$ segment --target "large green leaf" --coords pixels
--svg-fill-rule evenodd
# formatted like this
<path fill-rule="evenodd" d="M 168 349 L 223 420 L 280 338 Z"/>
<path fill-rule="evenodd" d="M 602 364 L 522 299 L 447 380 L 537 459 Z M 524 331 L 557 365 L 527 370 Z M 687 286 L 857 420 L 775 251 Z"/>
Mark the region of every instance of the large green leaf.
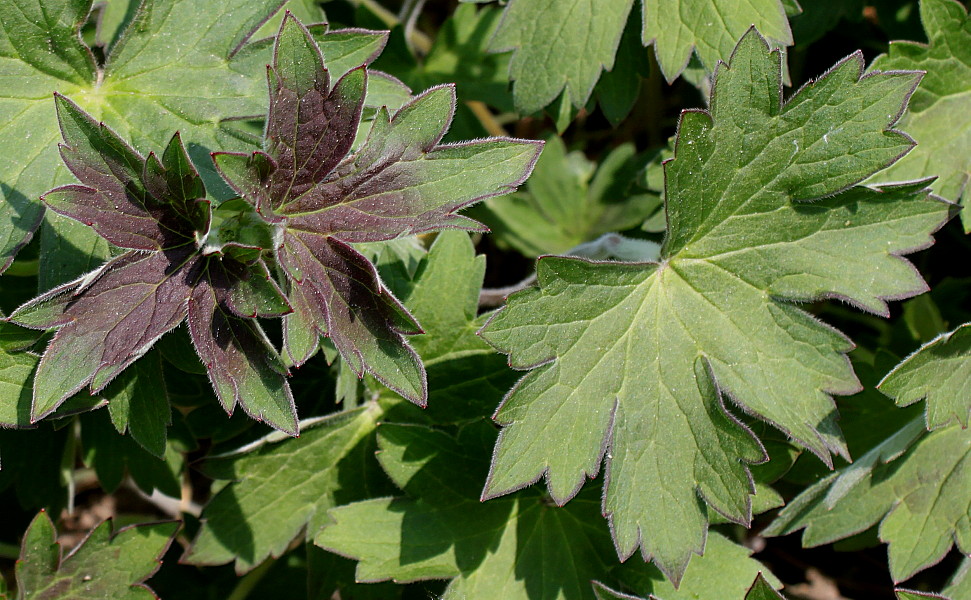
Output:
<path fill-rule="evenodd" d="M 674 159 L 665 164 L 668 233 L 659 263 L 600 263 L 561 257 L 540 258 L 537 269 L 539 287 L 514 295 L 480 333 L 509 357 L 512 367 L 530 370 L 497 411 L 496 420 L 504 426 L 483 497 L 499 496 L 545 477 L 554 501 L 565 504 L 604 461 L 610 474 L 603 502 L 620 556 L 629 557 L 637 548 L 677 581 L 692 554 L 703 551 L 709 508 L 738 523 L 750 522 L 752 484 L 747 465 L 765 460 L 762 446 L 722 402 L 768 421 L 829 464 L 831 453 L 846 454 L 831 394 L 852 394 L 860 387 L 845 354 L 853 345 L 838 332 L 819 322 L 790 302 L 837 296 L 869 311 L 886 314 L 885 299 L 913 295 L 927 288 L 911 265 L 896 255 L 931 243 L 930 235 L 948 216 L 952 206 L 929 199 L 923 182 L 882 189 L 851 187 L 906 153 L 913 142 L 892 129 L 920 75 L 904 71 L 862 77 L 862 57 L 854 54 L 783 104 L 781 96 L 781 55 L 752 30 L 738 45 L 729 65 L 716 70 L 710 112 L 688 111 L 682 114 Z"/>
<path fill-rule="evenodd" d="M 923 569 L 939 562 L 954 544 L 966 555 L 971 550 L 971 430 L 953 426 L 931 432 L 895 461 L 879 466 L 848 491 L 840 494 L 836 503 L 828 502 L 833 485 L 840 478 L 831 476 L 807 489 L 787 506 L 764 534 L 782 535 L 805 528 L 802 541 L 805 546 L 817 546 L 850 536 L 879 523 L 880 539 L 888 543 L 890 572 L 895 582 L 904 581 Z"/>
<path fill-rule="evenodd" d="M 18 598 L 22 600 L 97 600 L 108 598 L 123 600 L 149 600 L 157 597 L 143 582 L 154 574 L 161 564 L 160 558 L 164 554 L 179 526 L 176 522 L 156 523 L 123 528 L 112 535 L 111 521 L 105 521 L 92 530 L 80 545 L 69 554 L 62 557 L 53 523 L 45 512 L 41 512 L 32 522 L 24 537 L 20 558 L 17 563 Z"/>
<path fill-rule="evenodd" d="M 959 200 L 968 188 L 971 177 L 971 20 L 965 7 L 957 0 L 921 0 L 920 13 L 929 41 L 928 45 L 911 42 L 892 42 L 888 54 L 876 58 L 871 68 L 884 70 L 903 69 L 919 69 L 927 72 L 914 96 L 908 112 L 901 121 L 901 127 L 916 139 L 918 146 L 912 153 L 876 177 L 875 181 L 896 181 L 936 175 L 940 178 L 932 185 L 935 192 L 952 201 Z M 971 222 L 967 215 L 962 215 L 966 230 L 971 230 Z"/>
<path fill-rule="evenodd" d="M 512 0 L 507 6 L 502 20 L 489 48 L 494 51 L 515 50 L 510 66 L 516 108 L 525 113 L 535 112 L 550 104 L 562 93 L 566 104 L 578 108 L 586 104 L 603 70 L 611 70 L 628 17 L 636 19 L 633 0 Z M 755 26 L 775 46 L 791 45 L 792 37 L 782 2 L 778 0 L 643 0 L 642 40 L 645 45 L 654 44 L 658 62 L 668 82 L 674 80 L 685 68 L 693 52 L 697 53 L 704 66 L 713 71 L 718 60 L 727 59 L 739 37 L 750 27 Z"/>
<path fill-rule="evenodd" d="M 301 533 L 311 537 L 326 520 L 325 511 L 339 502 L 346 502 L 363 496 L 370 492 L 367 475 L 360 467 L 372 450 L 371 434 L 382 411 L 373 403 L 359 409 L 302 423 L 300 438 L 286 438 L 276 433 L 227 455 L 207 459 L 203 469 L 212 477 L 231 480 L 209 503 L 203 513 L 203 525 L 184 560 L 192 564 L 207 565 L 223 564 L 234 560 L 237 572 L 246 572 L 270 556 L 280 556 Z"/>

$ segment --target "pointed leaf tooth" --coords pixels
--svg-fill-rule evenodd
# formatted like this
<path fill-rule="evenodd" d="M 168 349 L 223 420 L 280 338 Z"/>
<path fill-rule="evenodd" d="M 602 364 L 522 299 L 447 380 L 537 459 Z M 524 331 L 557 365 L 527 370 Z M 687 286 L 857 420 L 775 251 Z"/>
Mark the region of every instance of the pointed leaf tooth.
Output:
<path fill-rule="evenodd" d="M 273 57 L 273 69 L 279 81 L 279 85 L 294 92 L 299 98 L 315 88 L 325 94 L 329 87 L 329 76 L 319 48 L 307 28 L 294 17 L 291 13 L 287 12 L 283 20 L 275 42 Z"/>

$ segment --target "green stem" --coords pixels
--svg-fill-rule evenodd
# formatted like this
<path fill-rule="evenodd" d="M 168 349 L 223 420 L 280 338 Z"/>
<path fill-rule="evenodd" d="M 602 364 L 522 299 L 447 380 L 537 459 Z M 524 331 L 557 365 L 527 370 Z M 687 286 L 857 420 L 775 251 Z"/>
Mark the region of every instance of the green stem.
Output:
<path fill-rule="evenodd" d="M 385 24 L 390 29 L 402 24 L 400 20 L 393 12 L 384 7 L 376 0 L 352 0 L 355 4 L 364 6 Z M 409 40 L 412 45 L 423 54 L 427 54 L 431 47 L 431 40 L 428 36 L 421 32 L 413 29 L 410 33 Z"/>
<path fill-rule="evenodd" d="M 270 557 L 254 569 L 240 579 L 227 600 L 244 600 L 276 563 L 277 558 Z"/>

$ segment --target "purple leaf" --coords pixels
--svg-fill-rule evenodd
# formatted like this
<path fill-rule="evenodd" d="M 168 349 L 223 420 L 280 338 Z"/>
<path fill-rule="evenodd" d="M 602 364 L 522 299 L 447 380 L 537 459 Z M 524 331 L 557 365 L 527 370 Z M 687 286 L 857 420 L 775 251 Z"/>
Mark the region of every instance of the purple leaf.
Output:
<path fill-rule="evenodd" d="M 266 422 L 291 435 L 297 435 L 298 427 L 294 401 L 286 380 L 285 367 L 256 321 L 238 318 L 229 306 L 233 289 L 237 287 L 237 266 L 230 261 L 211 258 L 203 268 L 188 301 L 188 321 L 191 338 L 223 407 L 231 413 L 238 402 L 255 420 Z"/>
<path fill-rule="evenodd" d="M 148 162 L 105 125 L 99 124 L 66 97 L 56 95 L 56 105 L 64 142 L 60 150 L 65 163 L 83 185 L 69 185 L 56 188 L 41 198 L 52 210 L 93 227 L 106 240 L 119 247 L 138 250 L 152 250 L 175 247 L 195 238 L 198 232 L 204 235 L 208 229 L 209 211 L 204 204 L 204 189 L 198 174 L 189 162 L 179 136 L 175 135 L 164 153 L 162 162 L 152 155 Z"/>
<path fill-rule="evenodd" d="M 405 397 L 423 406 L 427 394 L 424 369 L 403 335 L 421 333 L 417 323 L 381 283 L 373 266 L 348 244 L 378 241 L 446 228 L 484 230 L 480 224 L 454 213 L 480 199 L 512 191 L 528 176 L 543 144 L 539 142 L 499 138 L 453 145 L 438 145 L 452 120 L 455 108 L 455 90 L 447 85 L 431 89 L 403 106 L 393 117 L 386 109 L 379 110 L 366 143 L 356 154 L 348 157 L 359 127 L 367 83 L 366 67 L 351 70 L 332 87 L 319 48 L 303 26 L 288 14 L 280 28 L 268 77 L 271 100 L 263 151 L 252 155 L 214 154 L 217 169 L 237 192 L 253 204 L 264 219 L 284 230 L 275 253 L 289 281 L 294 314 L 285 318 L 285 349 L 291 361 L 299 366 L 317 350 L 318 335 L 330 335 L 345 361 L 358 373 L 369 372 Z"/>
<path fill-rule="evenodd" d="M 87 280 L 81 279 L 50 291 L 18 309 L 11 318 L 14 322 L 29 327 L 44 329 L 61 326 L 40 361 L 35 379 L 31 420 L 36 421 L 51 413 L 65 400 L 87 384 L 91 385 L 92 393 L 97 393 L 115 376 L 149 349 L 161 335 L 178 326 L 183 320 L 190 287 L 185 279 L 186 265 L 195 262 L 191 250 L 180 249 L 148 254 L 129 252 L 113 259 Z"/>
<path fill-rule="evenodd" d="M 253 317 L 279 316 L 293 311 L 261 259 L 262 247 L 220 239 L 229 229 L 243 227 L 231 210 L 220 208 L 219 224 L 227 231 L 211 232 L 212 215 L 204 187 L 177 133 L 159 158 L 155 153 L 143 158 L 107 127 L 96 122 L 70 101 L 59 96 L 56 103 L 64 139 L 61 156 L 82 184 L 59 187 L 43 197 L 53 210 L 91 226 L 110 243 L 131 249 L 89 275 L 44 294 L 15 311 L 10 320 L 25 326 L 40 329 L 59 328 L 39 363 L 35 379 L 31 420 L 41 420 L 87 384 L 94 395 L 153 345 L 162 335 L 178 326 L 188 315 L 191 335 L 221 403 L 230 413 L 238 402 L 248 413 L 290 434 L 297 434 L 296 412 L 283 364 Z M 248 228 L 244 235 L 257 239 Z"/>

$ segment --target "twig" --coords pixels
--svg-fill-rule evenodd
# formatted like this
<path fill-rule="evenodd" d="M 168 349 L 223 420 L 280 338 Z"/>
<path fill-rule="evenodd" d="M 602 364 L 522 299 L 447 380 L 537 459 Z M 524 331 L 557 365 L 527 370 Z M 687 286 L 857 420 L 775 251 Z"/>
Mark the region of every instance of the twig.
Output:
<path fill-rule="evenodd" d="M 502 305 L 505 300 L 509 295 L 527 288 L 535 284 L 537 278 L 535 272 L 518 283 L 508 286 L 497 288 L 484 288 L 480 291 L 479 300 L 479 306 L 485 308 L 490 308 Z"/>

